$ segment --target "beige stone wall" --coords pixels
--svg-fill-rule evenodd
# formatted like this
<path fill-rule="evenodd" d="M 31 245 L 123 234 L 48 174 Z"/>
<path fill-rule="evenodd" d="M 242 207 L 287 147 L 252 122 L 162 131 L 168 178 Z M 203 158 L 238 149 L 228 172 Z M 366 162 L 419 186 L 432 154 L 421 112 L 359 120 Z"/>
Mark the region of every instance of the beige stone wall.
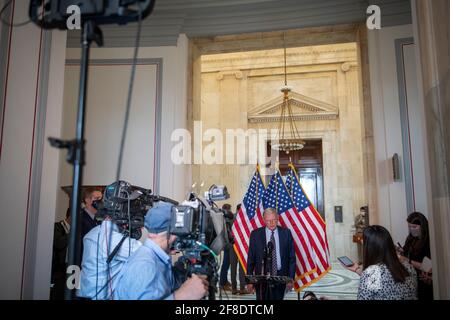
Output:
<path fill-rule="evenodd" d="M 337 107 L 339 114 L 336 120 L 311 120 L 297 121 L 297 126 L 303 138 L 321 138 L 323 145 L 323 159 L 324 195 L 327 229 L 332 257 L 347 255 L 355 259 L 357 255 L 356 247 L 352 242 L 354 216 L 358 213 L 360 206 L 367 204 L 367 195 L 365 191 L 363 145 L 363 107 L 361 73 L 358 56 L 359 52 L 356 43 L 339 44 L 293 48 L 287 48 L 288 83 L 295 92 L 331 105 Z M 278 128 L 278 122 L 249 123 L 248 116 L 252 110 L 281 95 L 280 88 L 284 83 L 284 62 L 282 49 L 271 50 L 222 54 L 206 55 L 201 56 L 201 115 L 196 120 L 201 119 L 203 132 L 210 128 L 217 128 L 222 132 L 225 139 L 225 129 L 263 129 Z M 230 203 L 234 206 L 241 201 L 249 182 L 254 165 L 203 165 L 194 166 L 193 181 L 204 181 L 205 188 L 212 184 L 226 184 L 231 195 Z M 338 205 L 343 206 L 344 223 L 334 223 L 334 207 Z M 209 142 L 204 142 L 203 147 L 207 146 Z M 224 149 L 223 162 L 226 161 Z"/>

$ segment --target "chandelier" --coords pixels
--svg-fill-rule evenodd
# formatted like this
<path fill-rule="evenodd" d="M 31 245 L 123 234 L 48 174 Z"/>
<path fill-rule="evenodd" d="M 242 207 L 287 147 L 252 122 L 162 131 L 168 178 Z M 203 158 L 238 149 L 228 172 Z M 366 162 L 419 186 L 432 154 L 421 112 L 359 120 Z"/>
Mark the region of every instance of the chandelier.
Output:
<path fill-rule="evenodd" d="M 305 142 L 300 136 L 294 120 L 291 103 L 290 104 L 289 92 L 291 92 L 291 88 L 287 84 L 287 66 L 285 37 L 283 33 L 284 49 L 284 78 L 285 82 L 283 87 L 280 89 L 283 94 L 283 101 L 281 107 L 280 125 L 279 126 L 276 138 L 271 144 L 271 148 L 279 151 L 283 151 L 287 154 L 292 151 L 299 150 L 303 149 Z"/>

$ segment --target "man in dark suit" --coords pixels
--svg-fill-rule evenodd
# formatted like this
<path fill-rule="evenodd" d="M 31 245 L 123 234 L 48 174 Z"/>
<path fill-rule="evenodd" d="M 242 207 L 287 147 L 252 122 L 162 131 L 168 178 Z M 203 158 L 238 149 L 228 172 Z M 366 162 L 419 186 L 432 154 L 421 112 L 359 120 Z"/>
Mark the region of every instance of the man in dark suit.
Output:
<path fill-rule="evenodd" d="M 93 205 L 94 201 L 98 201 L 102 199 L 102 190 L 98 188 L 94 187 L 89 187 L 84 190 L 83 195 L 83 202 L 84 206 L 81 210 L 80 215 L 81 220 L 80 222 L 81 230 L 78 231 L 79 236 L 77 236 L 78 246 L 78 251 L 76 255 L 76 264 L 81 266 L 82 257 L 83 249 L 83 239 L 88 232 L 99 224 L 95 216 L 97 213 L 97 209 L 95 209 Z"/>
<path fill-rule="evenodd" d="M 267 208 L 264 212 L 263 216 L 265 224 L 265 227 L 258 228 L 251 233 L 250 238 L 247 265 L 247 275 L 257 275 L 268 274 L 276 276 L 287 276 L 294 280 L 296 264 L 293 239 L 290 230 L 282 227 L 278 226 L 278 215 L 275 209 Z M 248 290 L 256 289 L 256 294 L 257 300 L 283 300 L 286 289 L 286 284 L 277 284 L 266 286 L 261 284 L 253 288 L 253 285 L 248 285 Z M 292 290 L 292 282 L 287 285 L 288 290 Z M 270 255 L 265 256 L 268 251 Z M 265 268 L 263 265 L 266 260 Z"/>
<path fill-rule="evenodd" d="M 94 208 L 93 203 L 94 201 L 98 201 L 102 199 L 102 191 L 99 189 L 91 187 L 86 189 L 83 195 L 83 199 L 84 207 L 81 211 L 81 239 L 83 239 L 86 234 L 93 228 L 99 223 L 96 221 L 95 216 L 97 213 L 97 209 Z"/>
<path fill-rule="evenodd" d="M 52 263 L 51 280 L 52 286 L 50 292 L 50 300 L 64 300 L 64 288 L 67 264 L 67 250 L 69 238 L 70 228 L 70 208 L 66 210 L 66 215 L 65 219 L 55 223 L 54 226 L 53 251 Z"/>

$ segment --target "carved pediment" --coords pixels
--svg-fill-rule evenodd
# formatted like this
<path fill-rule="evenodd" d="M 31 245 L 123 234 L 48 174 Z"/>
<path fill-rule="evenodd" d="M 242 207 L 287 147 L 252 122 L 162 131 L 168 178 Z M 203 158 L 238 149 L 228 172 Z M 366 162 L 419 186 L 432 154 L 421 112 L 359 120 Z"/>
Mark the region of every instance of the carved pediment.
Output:
<path fill-rule="evenodd" d="M 338 116 L 338 109 L 337 107 L 322 101 L 317 100 L 292 91 L 289 94 L 289 103 L 291 103 L 294 120 L 335 120 Z M 280 121 L 281 112 L 281 108 L 283 104 L 283 96 L 280 94 L 279 96 L 249 111 L 248 116 L 248 121 L 252 123 L 261 122 L 275 122 Z"/>

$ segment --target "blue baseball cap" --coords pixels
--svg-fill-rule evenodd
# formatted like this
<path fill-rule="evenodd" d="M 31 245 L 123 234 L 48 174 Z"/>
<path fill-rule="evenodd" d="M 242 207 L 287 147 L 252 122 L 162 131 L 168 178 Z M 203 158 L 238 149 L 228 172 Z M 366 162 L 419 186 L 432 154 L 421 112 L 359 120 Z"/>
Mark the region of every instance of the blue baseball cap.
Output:
<path fill-rule="evenodd" d="M 147 230 L 151 233 L 158 233 L 163 232 L 168 230 L 171 218 L 171 210 L 173 205 L 169 203 L 163 202 L 158 202 L 146 213 L 145 220 L 144 224 Z"/>

